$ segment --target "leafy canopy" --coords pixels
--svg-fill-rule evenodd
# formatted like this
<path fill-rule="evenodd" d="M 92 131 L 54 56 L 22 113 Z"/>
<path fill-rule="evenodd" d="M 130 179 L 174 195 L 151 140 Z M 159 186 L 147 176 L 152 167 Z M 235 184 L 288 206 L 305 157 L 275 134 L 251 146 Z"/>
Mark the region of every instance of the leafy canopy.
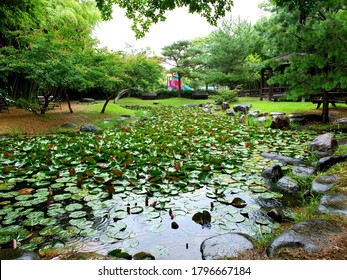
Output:
<path fill-rule="evenodd" d="M 150 1 L 128 0 L 95 0 L 97 6 L 101 12 L 105 20 L 112 18 L 112 6 L 115 4 L 124 9 L 126 9 L 126 15 L 129 19 L 133 20 L 133 24 L 132 28 L 135 33 L 137 38 L 143 37 L 151 25 L 165 20 L 165 12 L 182 7 L 188 7 L 190 13 L 197 13 L 204 17 L 211 25 L 216 25 L 217 21 L 230 11 L 233 4 L 233 0 L 160 0 Z"/>

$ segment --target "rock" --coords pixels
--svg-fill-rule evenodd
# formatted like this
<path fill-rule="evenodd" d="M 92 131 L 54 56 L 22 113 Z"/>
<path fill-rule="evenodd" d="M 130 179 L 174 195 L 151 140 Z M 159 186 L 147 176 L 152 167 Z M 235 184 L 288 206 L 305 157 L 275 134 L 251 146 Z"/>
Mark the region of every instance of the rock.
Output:
<path fill-rule="evenodd" d="M 300 187 L 297 181 L 294 179 L 288 176 L 283 176 L 277 183 L 277 188 L 282 192 L 290 194 L 293 194 L 299 191 Z"/>
<path fill-rule="evenodd" d="M 308 148 L 313 151 L 315 155 L 319 158 L 321 158 L 332 155 L 335 151 L 337 148 L 337 142 L 333 135 L 329 133 L 328 133 L 321 135 L 316 138 L 310 143 Z"/>
<path fill-rule="evenodd" d="M 280 165 L 272 165 L 266 168 L 262 171 L 261 175 L 264 179 L 269 180 L 272 182 L 277 182 L 280 178 L 284 177 L 282 176 L 284 175 Z"/>
<path fill-rule="evenodd" d="M 230 109 L 230 106 L 228 102 L 222 102 L 222 110 L 225 110 Z"/>
<path fill-rule="evenodd" d="M 262 117 L 258 117 L 258 122 L 262 122 L 260 123 L 265 122 L 267 121 L 267 118 L 264 116 L 260 116 Z"/>
<path fill-rule="evenodd" d="M 230 116 L 234 116 L 235 114 L 234 110 L 230 109 L 229 108 L 226 112 L 226 115 Z"/>
<path fill-rule="evenodd" d="M 290 123 L 292 123 L 304 125 L 306 123 L 306 119 L 304 115 L 302 114 L 298 114 L 299 113 L 295 114 L 288 114 Z"/>
<path fill-rule="evenodd" d="M 279 116 L 283 116 L 286 114 L 283 112 L 270 112 L 270 116 L 272 117 Z"/>
<path fill-rule="evenodd" d="M 95 99 L 91 98 L 83 98 L 82 97 L 81 102 L 86 103 L 94 103 L 95 101 Z"/>
<path fill-rule="evenodd" d="M 198 107 L 201 105 L 197 104 L 184 104 L 184 107 Z"/>
<path fill-rule="evenodd" d="M 18 249 L 0 249 L 0 260 L 38 260 L 41 258 L 37 254 L 33 252 L 28 250 Z"/>
<path fill-rule="evenodd" d="M 338 118 L 340 119 L 336 119 L 334 122 L 338 124 L 347 124 L 347 118 Z"/>
<path fill-rule="evenodd" d="M 206 107 L 206 105 L 203 109 L 203 112 L 206 113 L 210 113 L 211 112 L 211 108 L 210 107 Z"/>
<path fill-rule="evenodd" d="M 233 108 L 235 112 L 239 112 L 245 114 L 247 113 L 252 106 L 251 104 L 237 104 L 233 106 Z"/>
<path fill-rule="evenodd" d="M 68 260 L 116 260 L 121 259 L 113 256 L 107 256 L 103 255 L 93 252 L 78 252 L 65 259 Z"/>
<path fill-rule="evenodd" d="M 70 123 L 65 123 L 67 124 L 63 124 L 61 127 L 61 128 L 68 129 L 74 129 L 78 126 L 76 124 Z"/>
<path fill-rule="evenodd" d="M 251 111 L 247 114 L 250 116 L 255 117 L 259 117 L 260 111 L 258 110 L 255 110 Z"/>
<path fill-rule="evenodd" d="M 320 176 L 314 179 L 312 183 L 312 191 L 316 192 L 317 193 L 322 193 L 326 192 L 333 186 L 341 182 L 338 176 L 334 174 L 329 174 L 327 175 Z"/>
<path fill-rule="evenodd" d="M 203 241 L 201 247 L 202 259 L 207 260 L 213 260 L 227 258 L 237 258 L 240 254 L 249 249 L 253 249 L 253 245 L 251 237 L 247 235 L 239 233 L 228 233 L 230 234 L 225 234 L 214 236 Z"/>
<path fill-rule="evenodd" d="M 320 203 L 317 210 L 323 213 L 330 213 L 347 215 L 347 196 L 343 194 L 329 194 L 325 195 L 321 198 Z"/>
<path fill-rule="evenodd" d="M 347 160 L 347 156 L 346 155 L 344 156 L 330 156 L 324 157 L 318 160 L 317 166 L 319 171 L 324 171 L 328 169 L 334 165 L 338 163 L 343 162 Z"/>
<path fill-rule="evenodd" d="M 80 129 L 81 132 L 88 132 L 99 131 L 100 129 L 100 128 L 93 124 L 85 124 L 81 126 Z"/>
<path fill-rule="evenodd" d="M 274 220 L 275 222 L 282 223 L 285 218 L 285 216 L 283 210 L 280 208 L 275 208 L 271 209 L 271 210 L 267 212 L 267 216 Z"/>
<path fill-rule="evenodd" d="M 121 117 L 124 118 L 130 118 L 133 117 L 129 114 L 122 114 Z"/>
<path fill-rule="evenodd" d="M 276 257 L 280 250 L 284 248 L 288 249 L 293 248 L 302 248 L 308 252 L 317 252 L 321 251 L 324 247 L 329 246 L 329 237 L 341 232 L 341 228 L 333 222 L 324 220 L 309 220 L 296 224 L 284 232 L 280 235 L 273 239 L 270 245 L 267 250 L 267 255 L 272 258 Z"/>
<path fill-rule="evenodd" d="M 309 167 L 301 166 L 295 166 L 294 168 L 293 166 L 292 173 L 295 175 L 301 177 L 308 177 L 315 174 L 315 168 L 308 166 Z"/>
<path fill-rule="evenodd" d="M 276 160 L 284 164 L 292 164 L 296 166 L 299 165 L 301 165 L 301 160 L 299 159 L 294 158 L 286 156 L 284 156 L 277 154 L 270 153 L 264 152 L 263 153 L 262 151 L 261 156 L 267 158 L 274 160 Z"/>
<path fill-rule="evenodd" d="M 273 115 L 272 118 L 272 122 L 270 126 L 271 128 L 276 129 L 285 129 L 289 127 L 290 126 L 289 122 L 289 118 L 287 116 L 283 115 Z"/>
<path fill-rule="evenodd" d="M 155 257 L 149 253 L 145 252 L 139 252 L 135 254 L 134 253 L 133 258 L 135 260 L 155 260 Z"/>
<path fill-rule="evenodd" d="M 112 118 L 108 118 L 104 119 L 104 124 L 110 124 L 112 122 Z"/>

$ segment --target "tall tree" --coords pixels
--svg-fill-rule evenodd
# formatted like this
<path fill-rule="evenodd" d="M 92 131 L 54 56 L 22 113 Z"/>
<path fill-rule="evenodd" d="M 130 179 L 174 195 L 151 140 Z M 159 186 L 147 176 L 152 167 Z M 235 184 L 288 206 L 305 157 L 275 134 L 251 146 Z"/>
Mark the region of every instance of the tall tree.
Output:
<path fill-rule="evenodd" d="M 165 12 L 181 7 L 188 7 L 190 13 L 197 13 L 206 18 L 209 23 L 216 26 L 218 20 L 224 16 L 228 12 L 230 12 L 233 4 L 233 0 L 162 0 L 150 1 L 128 0 L 95 0 L 97 6 L 106 20 L 112 18 L 112 6 L 115 4 L 122 8 L 126 9 L 126 16 L 133 21 L 132 29 L 134 30 L 137 37 L 143 37 L 151 25 L 165 20 Z"/>
<path fill-rule="evenodd" d="M 194 78 L 194 69 L 198 68 L 202 63 L 203 63 L 201 59 L 202 51 L 200 48 L 194 46 L 191 41 L 185 40 L 175 42 L 170 45 L 163 47 L 162 54 L 167 64 L 171 66 L 170 71 L 177 73 L 178 82 L 178 86 L 179 96 L 181 96 L 181 90 L 182 84 L 181 80 L 185 75 L 185 77 Z"/>
<path fill-rule="evenodd" d="M 316 1 L 307 1 L 297 0 L 293 1 L 275 0 L 272 2 L 276 5 L 274 9 L 275 17 L 270 20 L 272 26 L 276 27 L 272 29 L 271 42 L 279 52 L 292 54 L 290 58 L 290 66 L 283 75 L 274 76 L 272 82 L 288 83 L 290 87 L 289 95 L 294 99 L 304 96 L 309 96 L 315 94 L 321 94 L 323 98 L 323 122 L 329 121 L 329 92 L 347 90 L 347 78 L 345 74 L 347 70 L 346 40 L 347 28 L 347 8 L 346 1 L 342 0 Z"/>
<path fill-rule="evenodd" d="M 254 64 L 258 62 L 260 58 L 258 54 L 261 50 L 260 45 L 260 39 L 253 26 L 248 22 L 240 19 L 236 20 L 224 20 L 219 28 L 212 32 L 209 36 L 209 54 L 208 63 L 210 68 L 214 70 L 214 75 L 210 77 L 217 83 L 228 86 L 233 88 L 241 84 L 253 82 L 258 80 L 258 75 L 254 68 Z"/>

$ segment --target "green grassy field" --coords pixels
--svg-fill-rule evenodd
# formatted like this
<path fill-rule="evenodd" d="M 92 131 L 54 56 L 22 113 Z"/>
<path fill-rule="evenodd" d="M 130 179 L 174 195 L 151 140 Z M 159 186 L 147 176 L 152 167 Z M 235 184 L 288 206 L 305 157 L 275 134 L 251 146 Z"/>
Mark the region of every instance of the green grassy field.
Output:
<path fill-rule="evenodd" d="M 286 102 L 260 101 L 259 98 L 253 97 L 241 97 L 238 102 L 230 103 L 231 107 L 235 104 L 252 104 L 252 110 L 258 110 L 269 113 L 272 112 L 283 112 L 287 114 L 292 113 L 304 112 L 307 113 L 319 114 L 322 111 L 316 109 L 316 105 L 309 102 Z M 106 113 L 119 114 L 135 114 L 135 112 L 124 107 L 125 106 L 132 106 L 136 105 L 143 106 L 183 106 L 186 104 L 203 104 L 207 102 L 214 101 L 210 99 L 204 100 L 197 100 L 182 98 L 175 98 L 152 100 L 144 100 L 137 98 L 124 98 L 119 100 L 118 104 L 114 104 L 111 100 L 106 109 Z M 103 106 L 103 102 L 98 103 L 100 104 L 90 105 L 88 111 L 100 112 Z M 154 104 L 154 102 L 158 103 L 160 104 Z"/>

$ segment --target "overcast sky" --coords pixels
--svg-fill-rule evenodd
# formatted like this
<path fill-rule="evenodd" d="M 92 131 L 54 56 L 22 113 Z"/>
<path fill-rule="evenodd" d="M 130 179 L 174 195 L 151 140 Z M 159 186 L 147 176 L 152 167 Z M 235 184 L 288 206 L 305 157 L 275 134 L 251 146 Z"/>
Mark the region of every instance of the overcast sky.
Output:
<path fill-rule="evenodd" d="M 215 28 L 207 23 L 206 20 L 197 14 L 189 14 L 186 8 L 177 9 L 166 13 L 167 20 L 152 26 L 149 32 L 143 39 L 137 40 L 135 38 L 134 33 L 131 29 L 131 21 L 126 18 L 124 10 L 115 7 L 112 21 L 101 23 L 96 29 L 94 33 L 99 40 L 101 47 L 108 47 L 109 50 L 123 50 L 128 46 L 137 49 L 143 49 L 148 47 L 156 53 L 160 55 L 161 48 L 179 40 L 189 40 L 198 37 L 206 36 Z M 234 0 L 234 6 L 232 16 L 235 19 L 239 17 L 254 23 L 258 20 L 262 13 L 258 8 L 258 4 L 264 0 Z"/>

